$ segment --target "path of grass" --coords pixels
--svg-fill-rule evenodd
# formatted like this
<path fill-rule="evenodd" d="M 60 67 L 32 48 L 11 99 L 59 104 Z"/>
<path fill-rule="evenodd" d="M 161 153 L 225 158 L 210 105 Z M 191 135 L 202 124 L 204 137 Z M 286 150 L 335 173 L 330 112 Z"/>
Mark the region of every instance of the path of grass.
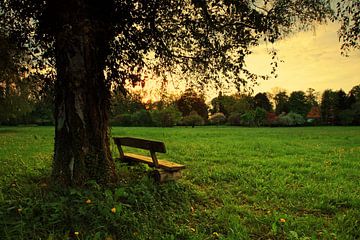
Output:
<path fill-rule="evenodd" d="M 112 128 L 112 136 L 133 136 L 165 141 L 168 152 L 161 157 L 187 165 L 183 179 L 177 182 L 158 185 L 147 177 L 148 168 L 137 166 L 130 168 L 120 163 L 117 167 L 122 180 L 117 187 L 105 190 L 93 183 L 88 190 L 49 190 L 45 183 L 50 171 L 53 136 L 52 128 L 46 127 L 27 128 L 0 128 L 0 228 L 0 233 L 8 238 L 18 239 L 30 234 L 34 238 L 44 238 L 68 235 L 69 228 L 80 233 L 76 237 L 82 239 L 100 239 L 110 236 L 119 239 L 333 239 L 360 239 L 360 127 L 278 128 L 243 128 L 221 127 L 177 128 Z M 115 214 L 109 211 L 116 206 L 119 211 Z M 115 157 L 117 148 L 112 147 Z M 91 204 L 84 203 L 89 199 Z"/>

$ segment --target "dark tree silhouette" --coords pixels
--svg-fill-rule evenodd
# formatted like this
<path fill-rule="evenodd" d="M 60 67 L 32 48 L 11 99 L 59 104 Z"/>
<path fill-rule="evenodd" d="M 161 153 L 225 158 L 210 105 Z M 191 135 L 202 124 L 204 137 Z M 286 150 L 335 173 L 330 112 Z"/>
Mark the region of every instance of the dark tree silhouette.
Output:
<path fill-rule="evenodd" d="M 295 91 L 290 94 L 290 96 L 288 102 L 289 107 L 289 111 L 300 114 L 301 114 L 304 118 L 309 111 L 310 111 L 311 107 L 311 106 L 307 101 L 305 94 L 303 91 Z"/>
<path fill-rule="evenodd" d="M 232 81 L 238 88 L 250 81 L 256 81 L 256 76 L 247 70 L 244 64 L 245 56 L 251 53 L 250 47 L 258 45 L 261 40 L 272 42 L 296 27 L 298 21 L 302 25 L 325 19 L 329 8 L 328 1 L 288 0 L 261 1 L 205 0 L 180 1 L 160 0 L 62 0 L 8 0 L 0 2 L 0 28 L 13 40 L 28 51 L 32 57 L 29 62 L 31 68 L 46 72 L 56 80 L 55 89 L 55 144 L 52 176 L 54 180 L 65 185 L 73 184 L 82 185 L 90 178 L 102 183 L 109 183 L 116 179 L 113 161 L 111 157 L 108 133 L 108 126 L 110 103 L 110 86 L 114 85 L 123 88 L 125 81 L 140 81 L 144 71 L 159 73 L 176 69 L 181 72 L 197 72 L 200 77 L 194 81 L 200 85 L 219 83 L 220 79 L 226 82 Z"/>
<path fill-rule="evenodd" d="M 268 112 L 272 111 L 272 105 L 269 99 L 268 98 L 266 93 L 259 93 L 254 96 L 255 107 L 263 108 L 264 109 Z"/>

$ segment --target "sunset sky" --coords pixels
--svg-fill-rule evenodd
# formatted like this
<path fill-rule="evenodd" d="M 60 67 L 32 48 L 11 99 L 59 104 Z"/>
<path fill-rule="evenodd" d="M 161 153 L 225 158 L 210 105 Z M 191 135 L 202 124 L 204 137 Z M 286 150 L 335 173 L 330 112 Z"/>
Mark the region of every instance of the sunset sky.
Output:
<path fill-rule="evenodd" d="M 312 88 L 321 94 L 324 90 L 329 89 L 337 90 L 342 89 L 347 93 L 352 87 L 360 84 L 360 51 L 351 51 L 349 57 L 342 56 L 340 49 L 341 45 L 338 39 L 337 32 L 340 26 L 334 23 L 330 23 L 326 25 L 318 25 L 311 31 L 296 33 L 288 37 L 273 44 L 263 44 L 253 49 L 254 53 L 246 59 L 246 66 L 255 73 L 262 74 L 269 74 L 271 70 L 271 56 L 267 53 L 274 48 L 278 50 L 278 56 L 283 62 L 279 63 L 278 74 L 278 78 L 273 78 L 267 81 L 260 81 L 258 86 L 254 86 L 254 93 L 261 92 L 271 92 L 275 88 L 282 88 L 289 92 L 300 90 L 306 91 L 307 88 Z M 159 84 L 149 82 L 144 89 L 136 88 L 143 93 L 145 99 L 157 100 L 159 97 Z M 177 94 L 185 89 L 185 85 L 175 77 L 169 84 L 168 88 L 170 92 Z M 206 93 L 206 97 L 208 101 L 217 96 L 218 92 L 214 90 Z M 235 93 L 235 89 L 222 91 L 225 94 Z"/>
<path fill-rule="evenodd" d="M 342 89 L 347 92 L 354 86 L 360 84 L 360 51 L 351 51 L 349 57 L 342 56 L 340 50 L 340 44 L 338 40 L 337 32 L 339 25 L 331 23 L 330 24 L 317 26 L 314 31 L 296 33 L 292 36 L 280 41 L 273 45 L 263 45 L 256 48 L 253 55 L 249 57 L 247 64 L 253 70 L 258 73 L 265 73 L 270 71 L 269 63 L 271 62 L 266 52 L 270 49 L 274 48 L 279 50 L 278 54 L 280 58 L 285 63 L 280 63 L 280 67 L 278 71 L 279 78 L 260 82 L 259 86 L 255 88 L 255 92 L 264 91 L 271 91 L 272 88 L 279 87 L 292 91 L 297 90 L 305 90 L 310 87 L 320 92 L 326 89 L 330 89 L 337 90 Z"/>

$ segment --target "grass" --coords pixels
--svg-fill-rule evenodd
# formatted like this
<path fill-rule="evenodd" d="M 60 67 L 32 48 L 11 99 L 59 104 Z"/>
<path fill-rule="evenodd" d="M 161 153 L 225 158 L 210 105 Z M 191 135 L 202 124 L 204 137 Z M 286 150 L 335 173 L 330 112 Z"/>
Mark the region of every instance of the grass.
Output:
<path fill-rule="evenodd" d="M 199 127 L 193 128 L 112 128 L 112 136 L 132 136 L 165 141 L 168 152 L 160 157 L 187 165 L 182 179 L 174 183 L 156 184 L 148 175 L 150 168 L 143 166 L 128 166 L 117 162 L 117 168 L 121 181 L 117 187 L 104 189 L 91 181 L 86 189 L 61 189 L 51 188 L 46 184 L 50 173 L 53 144 L 53 128 L 49 127 L 0 128 L 0 232 L 5 239 L 66 239 L 70 236 L 75 239 L 281 239 L 360 239 L 360 127 L 274 128 Z M 117 156 L 116 148 L 112 145 L 113 155 Z M 115 207 L 116 212 L 110 212 Z"/>

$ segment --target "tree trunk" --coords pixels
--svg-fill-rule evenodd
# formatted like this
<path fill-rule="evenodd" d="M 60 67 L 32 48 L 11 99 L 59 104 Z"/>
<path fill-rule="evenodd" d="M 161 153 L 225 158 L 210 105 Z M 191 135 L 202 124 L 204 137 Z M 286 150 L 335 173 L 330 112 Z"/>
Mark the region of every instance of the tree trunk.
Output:
<path fill-rule="evenodd" d="M 112 182 L 116 179 L 114 162 L 111 156 L 108 128 L 108 123 L 110 103 L 109 85 L 105 82 L 104 71 L 105 61 L 109 47 L 109 32 L 104 25 L 82 13 L 80 9 L 68 9 L 62 20 L 63 26 L 56 31 L 55 38 L 55 46 L 57 78 L 55 90 L 55 144 L 52 177 L 55 182 L 65 185 L 82 185 L 89 180 L 95 180 L 103 185 Z"/>

